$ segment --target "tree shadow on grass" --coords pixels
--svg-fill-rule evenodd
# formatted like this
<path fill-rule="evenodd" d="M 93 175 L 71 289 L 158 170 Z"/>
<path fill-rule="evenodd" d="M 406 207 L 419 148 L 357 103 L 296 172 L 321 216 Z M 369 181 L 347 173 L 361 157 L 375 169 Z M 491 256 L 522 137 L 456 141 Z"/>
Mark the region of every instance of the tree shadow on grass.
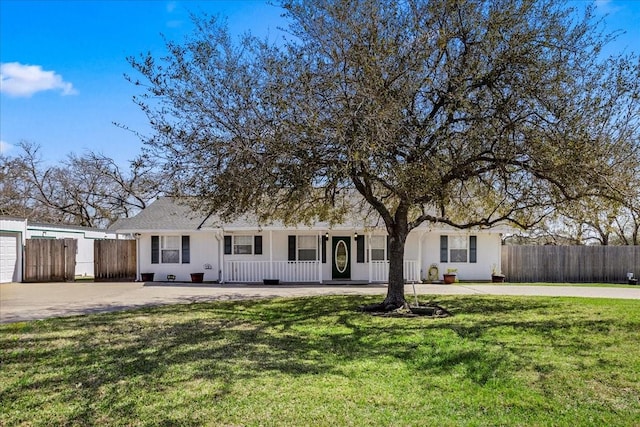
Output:
<path fill-rule="evenodd" d="M 358 305 L 380 297 L 328 297 L 219 302 L 157 307 L 125 312 L 35 322 L 26 332 L 0 338 L 3 369 L 21 377 L 16 380 L 4 379 L 2 403 L 8 408 L 35 392 L 48 394 L 54 402 L 72 401 L 78 409 L 64 418 L 62 423 L 95 422 L 101 419 L 133 419 L 139 416 L 140 405 L 129 400 L 137 396 L 144 401 L 181 388 L 189 388 L 192 382 L 206 383 L 208 398 L 214 401 L 228 398 L 235 385 L 243 381 L 276 376 L 284 378 L 327 374 L 345 376 L 344 368 L 352 363 L 366 361 L 383 365 L 391 360 L 401 363 L 416 377 L 457 374 L 465 381 L 482 386 L 493 380 L 509 379 L 518 368 L 553 370 L 553 365 L 536 365 L 535 354 L 539 342 L 552 346 L 555 353 L 596 352 L 595 344 L 579 333 L 568 334 L 562 342 L 553 342 L 559 331 L 585 331 L 605 335 L 608 327 L 604 319 L 592 319 L 585 315 L 562 317 L 567 304 L 557 300 L 492 297 L 442 297 L 438 301 L 453 311 L 455 317 L 443 319 L 415 318 L 380 318 L 354 310 Z M 164 405 L 169 411 L 179 403 L 168 398 Z M 520 339 L 506 341 L 503 330 Z M 188 418 L 174 421 L 184 424 L 198 423 Z"/>

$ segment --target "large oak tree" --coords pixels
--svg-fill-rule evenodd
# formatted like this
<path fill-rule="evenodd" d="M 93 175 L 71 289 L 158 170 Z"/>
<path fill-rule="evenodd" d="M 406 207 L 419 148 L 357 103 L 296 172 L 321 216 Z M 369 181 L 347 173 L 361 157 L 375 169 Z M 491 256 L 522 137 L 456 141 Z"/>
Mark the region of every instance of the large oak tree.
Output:
<path fill-rule="evenodd" d="M 251 211 L 264 221 L 277 218 L 290 222 L 324 219 L 337 220 L 346 213 L 345 200 L 356 196 L 382 219 L 390 241 L 389 287 L 383 306 L 388 309 L 404 304 L 403 253 L 408 232 L 427 221 L 462 228 L 488 227 L 504 221 L 527 228 L 562 202 L 595 195 L 620 198 L 619 173 L 636 154 L 638 115 L 638 61 L 632 57 L 602 58 L 601 49 L 612 37 L 602 33 L 591 7 L 580 13 L 555 0 L 334 0 L 283 1 L 282 5 L 289 23 L 287 38 L 271 41 L 248 36 L 235 40 L 220 19 L 194 15 L 195 32 L 184 41 L 167 41 L 168 56 L 159 59 L 147 54 L 129 60 L 142 77 L 131 81 L 147 88 L 136 100 L 146 113 L 154 131 L 146 140 L 147 147 L 173 176 L 176 194 L 199 195 L 199 207 L 229 217 Z"/>

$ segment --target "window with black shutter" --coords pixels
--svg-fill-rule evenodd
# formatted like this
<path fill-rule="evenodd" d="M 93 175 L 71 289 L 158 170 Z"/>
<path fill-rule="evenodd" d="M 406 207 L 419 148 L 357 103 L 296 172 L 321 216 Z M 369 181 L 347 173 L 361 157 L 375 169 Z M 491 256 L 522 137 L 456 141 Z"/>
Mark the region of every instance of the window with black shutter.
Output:
<path fill-rule="evenodd" d="M 450 236 L 442 235 L 440 238 L 440 262 L 467 263 L 477 263 L 477 236 L 467 236 L 458 235 Z"/>
<path fill-rule="evenodd" d="M 162 235 L 164 236 L 151 236 L 151 263 L 154 264 L 190 264 L 190 236 Z"/>

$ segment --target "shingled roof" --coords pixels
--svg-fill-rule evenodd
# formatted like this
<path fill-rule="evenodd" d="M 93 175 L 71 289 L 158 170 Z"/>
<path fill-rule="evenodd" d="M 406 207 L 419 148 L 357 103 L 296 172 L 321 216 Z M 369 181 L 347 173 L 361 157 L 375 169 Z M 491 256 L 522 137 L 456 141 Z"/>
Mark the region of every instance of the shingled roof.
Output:
<path fill-rule="evenodd" d="M 194 210 L 184 203 L 180 203 L 180 199 L 169 197 L 160 197 L 135 216 L 136 217 L 120 219 L 111 226 L 110 230 L 124 233 L 155 230 L 188 231 L 212 229 L 248 229 L 260 227 L 265 228 L 284 228 L 284 224 L 278 221 L 267 225 L 261 224 L 250 214 L 245 214 L 230 222 L 224 222 L 215 214 L 205 214 Z M 362 221 L 356 223 L 355 215 L 346 220 L 341 227 L 362 227 Z M 328 224 L 323 222 L 301 228 L 327 228 Z"/>
<path fill-rule="evenodd" d="M 228 230 L 275 229 L 293 228 L 302 229 L 349 229 L 374 228 L 385 228 L 381 218 L 375 213 L 368 213 L 360 212 L 355 207 L 353 213 L 346 216 L 341 224 L 330 225 L 324 221 L 309 225 L 300 225 L 296 227 L 285 227 L 283 223 L 276 221 L 269 224 L 260 224 L 255 217 L 247 213 L 234 220 L 223 222 L 216 214 L 207 214 L 193 209 L 185 203 L 180 203 L 180 199 L 169 197 L 160 197 L 135 216 L 136 217 L 120 219 L 110 227 L 109 231 L 121 233 L 130 233 L 150 231 L 166 231 L 183 232 L 201 230 Z M 493 231 L 513 232 L 511 227 L 505 225 L 492 227 Z M 436 225 L 424 223 L 421 227 L 438 228 L 452 228 L 441 224 Z"/>
<path fill-rule="evenodd" d="M 195 211 L 183 204 L 178 203 L 177 200 L 171 197 L 160 197 L 132 218 L 120 219 L 109 228 L 122 232 L 141 230 L 161 230 L 188 231 L 200 229 L 209 216 Z"/>

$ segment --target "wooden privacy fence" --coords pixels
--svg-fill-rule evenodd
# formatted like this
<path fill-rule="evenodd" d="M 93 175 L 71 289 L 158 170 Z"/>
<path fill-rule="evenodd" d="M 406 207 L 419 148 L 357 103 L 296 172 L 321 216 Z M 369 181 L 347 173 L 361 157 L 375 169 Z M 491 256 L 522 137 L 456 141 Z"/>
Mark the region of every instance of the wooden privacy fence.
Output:
<path fill-rule="evenodd" d="M 635 277 L 640 276 L 640 246 L 513 246 L 507 245 L 502 247 L 502 270 L 509 282 L 558 282 L 575 283 L 582 282 L 605 283 L 621 283 L 627 281 L 627 273 L 634 273 Z"/>
<path fill-rule="evenodd" d="M 94 240 L 94 274 L 95 280 L 135 280 L 137 260 L 136 255 L 136 240 Z"/>
<path fill-rule="evenodd" d="M 78 244 L 76 239 L 27 239 L 25 247 L 25 263 L 24 282 L 33 282 L 68 281 L 74 281 L 75 276 L 76 256 Z"/>

